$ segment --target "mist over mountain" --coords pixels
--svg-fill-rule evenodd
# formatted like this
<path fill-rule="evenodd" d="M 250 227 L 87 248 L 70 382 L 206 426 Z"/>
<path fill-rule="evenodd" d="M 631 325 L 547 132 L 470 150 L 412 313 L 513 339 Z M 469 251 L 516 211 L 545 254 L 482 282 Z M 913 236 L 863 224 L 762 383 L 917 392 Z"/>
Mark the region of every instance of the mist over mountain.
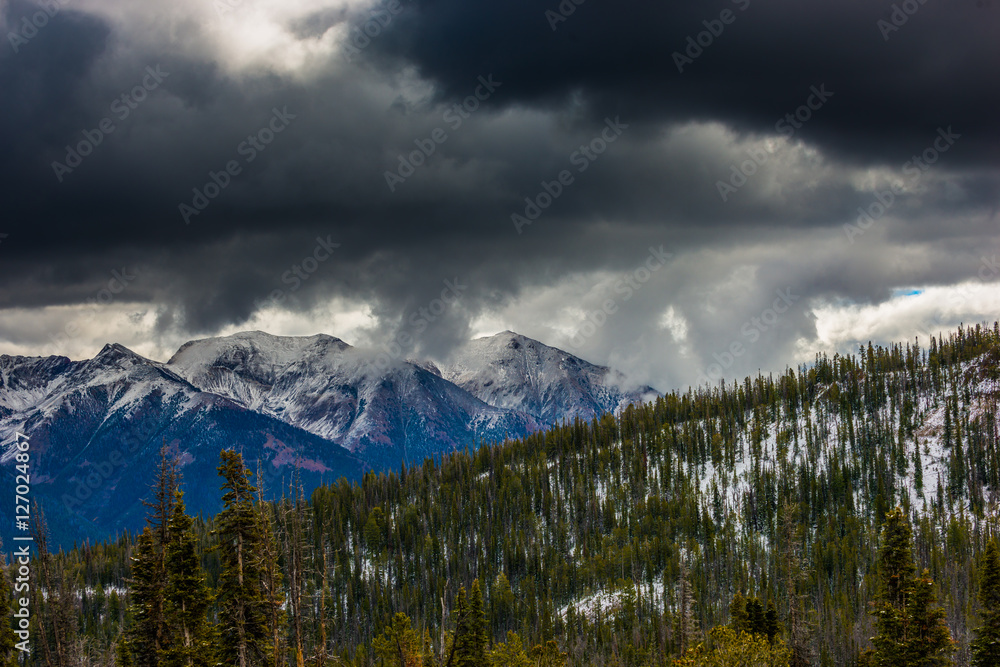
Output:
<path fill-rule="evenodd" d="M 532 415 L 546 426 L 577 417 L 586 420 L 606 412 L 616 412 L 630 404 L 654 400 L 660 393 L 651 387 L 634 385 L 621 373 L 607 367 L 594 365 L 571 354 L 510 331 L 506 331 L 494 336 L 473 340 L 457 351 L 442 372 L 444 377 L 490 405 L 522 411 Z"/>

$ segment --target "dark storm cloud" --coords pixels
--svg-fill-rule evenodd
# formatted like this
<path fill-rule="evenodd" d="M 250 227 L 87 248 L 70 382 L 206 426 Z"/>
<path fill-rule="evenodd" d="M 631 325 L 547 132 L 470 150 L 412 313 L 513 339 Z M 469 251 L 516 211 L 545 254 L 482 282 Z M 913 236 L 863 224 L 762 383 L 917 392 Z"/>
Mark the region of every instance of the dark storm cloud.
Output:
<path fill-rule="evenodd" d="M 493 72 L 506 80 L 505 95 L 489 102 L 498 106 L 519 103 L 559 108 L 573 95 L 583 95 L 595 117 L 619 113 L 639 121 L 718 119 L 746 131 L 774 132 L 776 121 L 805 102 L 812 85 L 825 84 L 837 99 L 802 130 L 802 136 L 829 151 L 864 161 L 899 160 L 939 126 L 952 124 L 976 139 L 961 149 L 968 159 L 996 161 L 1000 132 L 994 118 L 1000 102 L 1000 89 L 991 84 L 1000 76 L 1000 8 L 974 0 L 801 2 L 796 0 L 644 3 L 529 1 L 470 3 L 459 0 L 428 0 L 371 47 L 371 51 L 417 66 L 422 74 L 438 82 L 442 99 L 464 95 L 469 82 L 483 72 Z M 705 35 L 703 52 L 679 72 L 673 54 L 689 49 L 688 39 L 706 31 L 706 20 L 721 34 Z M 563 22 L 550 19 L 560 7 L 573 9 Z M 717 22 L 723 11 L 731 12 L 729 26 Z"/>
<path fill-rule="evenodd" d="M 692 2 L 611 4 L 587 0 L 552 31 L 545 11 L 558 11 L 558 2 L 405 2 L 381 33 L 350 59 L 325 55 L 298 67 L 235 66 L 211 47 L 239 25 L 182 20 L 140 28 L 64 9 L 18 52 L 0 49 L 0 170 L 5 196 L 0 272 L 0 308 L 84 303 L 100 291 L 114 271 L 136 268 L 138 276 L 121 298 L 158 306 L 160 330 L 205 335 L 247 320 L 276 289 L 285 292 L 281 307 L 303 312 L 337 295 L 367 304 L 377 319 L 373 341 L 413 328 L 410 317 L 440 296 L 446 280 L 467 284 L 460 300 L 428 326 L 415 351 L 441 356 L 470 333 L 470 321 L 521 300 L 526 304 L 570 275 L 631 270 L 654 246 L 700 258 L 668 270 L 583 350 L 600 361 L 614 358 L 616 342 L 660 336 L 657 323 L 670 303 L 687 319 L 698 355 L 724 348 L 744 321 L 768 307 L 777 289 L 800 288 L 803 297 L 883 300 L 900 281 L 952 283 L 975 270 L 976 250 L 996 236 L 994 216 L 1000 193 L 995 164 L 999 9 L 957 0 L 929 0 L 886 42 L 875 23 L 890 16 L 892 3 Z M 850 171 L 860 164 L 898 171 L 949 125 L 963 137 L 915 182 L 856 247 L 840 229 L 874 198 Z M 724 201 L 717 184 L 776 134 L 775 124 L 823 85 L 835 94 Z M 365 11 L 334 6 L 289 14 L 284 24 L 302 47 L 317 44 L 332 30 L 362 28 L 370 18 Z M 725 9 L 736 18 L 680 75 L 671 56 Z M 565 169 L 574 179 L 550 207 L 518 233 L 511 220 Z M 61 181 L 51 166 L 109 117 L 115 129 Z M 437 130 L 448 134 L 422 166 L 391 190 L 385 177 Z M 796 337 L 816 335 L 806 308 L 784 318 L 779 338 L 756 346 L 779 356 Z M 887 247 L 935 243 L 948 250 L 898 269 L 881 260 Z M 710 295 L 740 264 L 764 266 L 736 302 Z M 319 237 L 341 245 L 293 290 L 285 275 L 312 253 Z M 580 148 L 608 131 L 608 118 L 623 128 L 603 153 L 579 171 Z M 228 183 L 203 211 L 184 220 L 180 209 L 216 178 Z M 490 75 L 501 84 L 456 126 L 453 105 L 470 98 Z M 268 128 L 277 115 L 285 127 L 249 161 L 247 138 Z M 4 15 L 8 31 L 36 7 L 13 2 Z M 526 321 L 544 322 L 552 313 L 551 302 L 522 308 Z M 115 111 L 123 95 L 134 103 L 126 117 Z M 149 84 L 140 102 L 130 98 L 144 80 Z M 240 173 L 223 177 L 228 162 L 236 162 Z M 804 243 L 825 233 L 824 245 Z"/>

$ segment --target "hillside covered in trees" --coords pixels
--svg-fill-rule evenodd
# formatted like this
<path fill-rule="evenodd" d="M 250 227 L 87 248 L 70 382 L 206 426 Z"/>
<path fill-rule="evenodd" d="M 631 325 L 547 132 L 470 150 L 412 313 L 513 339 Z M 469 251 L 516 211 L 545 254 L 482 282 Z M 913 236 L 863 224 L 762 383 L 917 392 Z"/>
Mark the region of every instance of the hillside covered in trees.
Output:
<path fill-rule="evenodd" d="M 402 665 L 873 665 L 998 664 L 990 638 L 1000 639 L 1000 559 L 991 541 L 997 537 L 1000 478 L 997 401 L 1000 390 L 1000 325 L 964 328 L 921 347 L 914 343 L 864 348 L 772 375 L 673 394 L 590 422 L 579 421 L 519 440 L 450 455 L 391 473 L 318 488 L 307 500 L 292 486 L 281 503 L 264 502 L 237 444 L 221 454 L 219 485 L 224 508 L 218 516 L 191 519 L 183 507 L 184 483 L 175 461 L 166 454 L 149 496 L 149 526 L 144 533 L 51 555 L 45 547 L 44 518 L 35 512 L 38 555 L 32 562 L 32 653 L 23 664 L 62 667 L 73 665 Z M 0 651 L 13 656 L 16 637 L 3 635 Z M 9 604 L 16 571 L 10 568 L 4 596 Z"/>

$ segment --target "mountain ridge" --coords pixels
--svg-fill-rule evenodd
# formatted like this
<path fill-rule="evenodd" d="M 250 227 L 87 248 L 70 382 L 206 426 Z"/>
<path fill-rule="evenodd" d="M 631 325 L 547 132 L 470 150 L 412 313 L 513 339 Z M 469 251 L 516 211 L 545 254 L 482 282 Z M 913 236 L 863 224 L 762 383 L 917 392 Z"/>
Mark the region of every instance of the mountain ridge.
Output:
<path fill-rule="evenodd" d="M 484 369 L 513 364 L 525 368 L 540 354 L 550 366 L 567 366 L 538 382 L 538 376 L 512 375 L 505 394 L 473 393 L 446 378 L 448 372 L 429 361 L 397 361 L 383 371 L 373 362 L 375 354 L 327 334 L 290 337 L 252 331 L 185 342 L 166 362 L 151 360 L 118 343 L 108 343 L 91 359 L 73 361 L 65 357 L 31 357 L 0 355 L 0 439 L 11 443 L 15 432 L 24 432 L 31 438 L 38 493 L 56 508 L 51 518 L 58 540 L 78 535 L 99 537 L 111 531 L 138 528 L 145 488 L 136 480 L 148 479 L 163 447 L 182 457 L 184 475 L 197 487 L 189 499 L 192 511 L 215 512 L 218 502 L 212 490 L 219 449 L 242 446 L 248 459 L 262 462 L 273 493 L 284 486 L 297 467 L 306 469 L 303 482 L 308 492 L 331 474 L 357 479 L 367 470 L 390 470 L 471 446 L 527 436 L 557 421 L 592 418 L 621 408 L 629 394 L 613 383 L 605 388 L 597 379 L 625 377 L 528 338 L 518 336 L 518 346 L 533 353 L 517 361 L 506 348 L 495 360 L 485 359 Z M 8 446 L 0 457 L 5 473 L 11 472 L 11 450 Z"/>

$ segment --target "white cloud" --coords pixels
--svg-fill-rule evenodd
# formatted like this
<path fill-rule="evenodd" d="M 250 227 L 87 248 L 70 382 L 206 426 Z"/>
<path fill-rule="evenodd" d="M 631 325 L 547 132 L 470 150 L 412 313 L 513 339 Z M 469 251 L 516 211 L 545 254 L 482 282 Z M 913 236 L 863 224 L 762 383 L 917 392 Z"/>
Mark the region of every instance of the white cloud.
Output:
<path fill-rule="evenodd" d="M 958 285 L 929 287 L 904 290 L 887 301 L 877 304 L 846 304 L 827 303 L 816 306 L 818 340 L 812 342 L 814 352 L 820 349 L 832 352 L 855 352 L 859 344 L 907 341 L 919 336 L 922 345 L 927 345 L 930 335 L 946 334 L 961 324 L 992 323 L 1000 316 L 1000 290 L 995 283 L 967 282 Z M 906 294 L 905 291 L 919 291 L 919 294 Z"/>

